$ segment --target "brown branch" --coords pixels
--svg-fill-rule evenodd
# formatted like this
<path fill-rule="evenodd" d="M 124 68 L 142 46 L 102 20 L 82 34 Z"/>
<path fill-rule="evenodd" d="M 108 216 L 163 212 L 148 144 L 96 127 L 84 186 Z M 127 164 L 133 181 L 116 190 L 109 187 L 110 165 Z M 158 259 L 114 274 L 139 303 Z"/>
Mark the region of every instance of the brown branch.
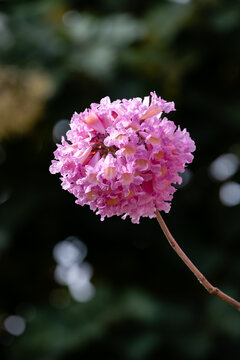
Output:
<path fill-rule="evenodd" d="M 213 286 L 197 268 L 191 261 L 183 251 L 177 243 L 171 234 L 168 228 L 158 210 L 155 213 L 159 224 L 163 231 L 169 243 L 174 250 L 182 260 L 193 273 L 201 284 L 209 293 L 214 295 L 218 297 L 224 301 L 228 303 L 234 307 L 239 311 L 240 311 L 240 303 L 217 288 Z"/>

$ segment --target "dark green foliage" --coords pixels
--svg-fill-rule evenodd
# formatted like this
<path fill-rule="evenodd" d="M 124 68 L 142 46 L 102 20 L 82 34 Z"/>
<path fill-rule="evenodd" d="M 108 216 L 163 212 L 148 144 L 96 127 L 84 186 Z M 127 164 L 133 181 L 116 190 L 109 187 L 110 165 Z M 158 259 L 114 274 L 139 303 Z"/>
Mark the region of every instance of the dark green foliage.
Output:
<path fill-rule="evenodd" d="M 223 153 L 232 153 L 240 158 L 240 1 L 215 0 L 171 2 L 167 1 L 115 1 L 111 0 L 91 1 L 10 1 L 0 1 L 0 72 L 15 71 L 43 71 L 49 78 L 55 90 L 41 102 L 41 109 L 32 126 L 23 133 L 14 129 L 1 135 L 6 117 L 1 112 L 1 100 L 3 93 L 0 76 L 0 203 L 0 358 L 10 360 L 66 360 L 103 358 L 118 360 L 192 359 L 211 360 L 239 355 L 240 315 L 235 309 L 208 294 L 170 248 L 155 220 L 143 219 L 138 226 L 114 217 L 103 222 L 87 208 L 75 205 L 73 196 L 62 190 L 57 177 L 49 174 L 48 169 L 56 146 L 51 135 L 54 124 L 61 119 L 70 119 L 74 111 L 82 111 L 92 102 L 97 102 L 108 94 L 112 99 L 145 96 L 153 89 L 166 100 L 175 100 L 177 111 L 169 117 L 182 127 L 186 127 L 196 142 L 195 160 L 189 168 L 191 175 L 190 182 L 175 193 L 171 212 L 164 217 L 176 239 L 192 260 L 212 283 L 240 300 L 240 222 L 240 205 L 229 207 L 223 205 L 219 198 L 219 191 L 224 181 L 213 180 L 209 174 L 210 163 Z M 93 283 L 97 293 L 91 301 L 83 304 L 72 300 L 67 289 L 54 281 L 55 262 L 52 255 L 54 245 L 71 235 L 79 237 L 88 247 L 87 261 L 94 267 Z M 26 331 L 18 337 L 8 334 L 4 327 L 4 320 L 11 314 L 18 314 L 26 320 Z M 17 128 L 17 117 L 25 108 L 18 105 L 11 119 Z M 229 180 L 240 183 L 239 170 Z M 33 103 L 31 91 L 24 102 Z"/>

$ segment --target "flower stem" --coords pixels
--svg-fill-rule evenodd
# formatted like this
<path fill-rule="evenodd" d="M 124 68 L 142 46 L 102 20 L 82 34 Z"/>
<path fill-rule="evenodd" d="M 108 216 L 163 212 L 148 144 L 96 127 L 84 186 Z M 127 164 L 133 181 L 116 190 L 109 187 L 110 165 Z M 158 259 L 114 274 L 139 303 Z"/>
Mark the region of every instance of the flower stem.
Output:
<path fill-rule="evenodd" d="M 155 213 L 159 224 L 163 231 L 169 243 L 173 249 L 178 255 L 186 265 L 193 273 L 196 277 L 200 283 L 209 293 L 214 295 L 218 297 L 224 301 L 228 303 L 234 307 L 239 311 L 240 311 L 240 303 L 217 288 L 213 286 L 197 268 L 191 261 L 183 251 L 177 243 L 176 241 L 171 234 L 168 228 L 158 210 Z"/>

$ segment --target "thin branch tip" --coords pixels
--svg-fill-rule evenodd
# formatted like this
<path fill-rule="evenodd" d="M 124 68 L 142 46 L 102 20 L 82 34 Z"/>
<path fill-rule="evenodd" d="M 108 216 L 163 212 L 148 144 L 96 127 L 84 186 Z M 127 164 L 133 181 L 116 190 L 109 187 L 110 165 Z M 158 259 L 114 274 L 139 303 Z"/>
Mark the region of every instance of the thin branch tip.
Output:
<path fill-rule="evenodd" d="M 169 243 L 173 249 L 178 255 L 181 259 L 192 272 L 198 280 L 203 287 L 211 294 L 214 295 L 234 307 L 239 311 L 240 311 L 240 302 L 237 301 L 228 295 L 226 294 L 216 287 L 214 287 L 198 269 L 192 262 L 180 247 L 176 241 L 173 237 L 163 219 L 159 211 L 157 210 L 156 209 L 155 213 L 159 224 Z"/>

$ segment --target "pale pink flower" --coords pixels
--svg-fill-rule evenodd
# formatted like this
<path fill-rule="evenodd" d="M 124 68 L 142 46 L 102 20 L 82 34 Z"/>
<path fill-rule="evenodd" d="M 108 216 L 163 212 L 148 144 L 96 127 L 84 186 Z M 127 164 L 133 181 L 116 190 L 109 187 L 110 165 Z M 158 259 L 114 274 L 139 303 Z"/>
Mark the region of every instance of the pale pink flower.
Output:
<path fill-rule="evenodd" d="M 192 153 L 195 149 L 195 145 L 186 129 L 182 130 L 162 115 L 174 110 L 174 102 L 167 102 L 159 97 L 153 92 L 150 97 L 118 100 L 111 102 L 108 96 L 104 98 L 97 104 L 93 103 L 90 108 L 81 113 L 73 115 L 70 125 L 71 129 L 66 133 L 67 141 L 62 137 L 62 143 L 54 153 L 55 157 L 50 168 L 51 174 L 61 173 L 62 186 L 77 198 L 76 203 L 82 205 L 88 204 L 92 210 L 101 215 L 101 219 L 115 215 L 121 215 L 124 220 L 128 214 L 133 223 L 139 223 L 140 217 L 156 217 L 155 210 L 169 211 L 173 194 L 177 190 L 172 184 L 181 184 L 182 179 L 179 174 L 183 172 L 187 163 L 191 163 L 193 159 Z"/>

